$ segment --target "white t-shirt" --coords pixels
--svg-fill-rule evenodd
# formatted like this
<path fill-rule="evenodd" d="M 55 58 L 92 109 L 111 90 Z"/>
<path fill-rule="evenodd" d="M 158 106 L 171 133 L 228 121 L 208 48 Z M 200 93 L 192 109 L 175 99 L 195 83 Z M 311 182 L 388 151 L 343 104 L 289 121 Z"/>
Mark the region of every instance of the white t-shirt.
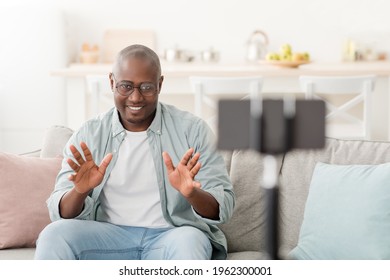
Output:
<path fill-rule="evenodd" d="M 103 188 L 100 196 L 102 211 L 102 220 L 108 222 L 119 225 L 154 228 L 162 228 L 172 226 L 165 221 L 162 213 L 159 190 L 155 168 L 147 137 L 147 132 L 134 132 L 126 131 L 126 136 L 119 149 L 117 161 L 106 184 Z"/>

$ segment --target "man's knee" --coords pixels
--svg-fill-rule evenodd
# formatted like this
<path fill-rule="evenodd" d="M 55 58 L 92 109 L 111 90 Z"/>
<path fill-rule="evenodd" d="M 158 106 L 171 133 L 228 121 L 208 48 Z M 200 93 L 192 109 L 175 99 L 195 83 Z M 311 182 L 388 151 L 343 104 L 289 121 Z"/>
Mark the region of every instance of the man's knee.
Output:
<path fill-rule="evenodd" d="M 37 242 L 38 243 L 40 243 L 46 241 L 52 241 L 57 240 L 63 235 L 61 234 L 65 232 L 64 229 L 66 222 L 66 220 L 61 220 L 50 223 L 46 226 L 39 235 Z"/>
<path fill-rule="evenodd" d="M 171 240 L 169 251 L 177 256 L 184 259 L 210 259 L 212 254 L 212 248 L 211 243 L 209 239 L 205 233 L 198 229 L 193 227 L 187 226 L 176 228 Z"/>
<path fill-rule="evenodd" d="M 74 234 L 71 229 L 73 220 L 59 220 L 49 224 L 43 229 L 38 238 L 36 245 L 35 259 L 53 259 L 72 258 L 72 251 L 70 247 L 69 247 L 71 236 L 68 236 Z"/>
<path fill-rule="evenodd" d="M 183 226 L 175 229 L 176 233 L 175 232 L 176 238 L 184 240 L 184 241 L 193 240 L 205 241 L 208 240 L 207 236 L 205 233 L 198 229 L 194 227 L 188 226 Z"/>

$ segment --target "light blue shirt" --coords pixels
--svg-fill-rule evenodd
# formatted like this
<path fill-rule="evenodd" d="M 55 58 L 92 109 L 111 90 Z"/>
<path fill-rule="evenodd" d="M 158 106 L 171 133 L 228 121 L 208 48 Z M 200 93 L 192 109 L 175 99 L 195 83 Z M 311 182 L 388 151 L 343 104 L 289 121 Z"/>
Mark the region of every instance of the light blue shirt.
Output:
<path fill-rule="evenodd" d="M 214 247 L 213 254 L 213 259 L 225 259 L 227 254 L 227 241 L 222 231 L 218 228 L 216 224 L 225 223 L 232 217 L 235 201 L 235 197 L 223 158 L 215 148 L 215 139 L 211 130 L 203 120 L 189 113 L 178 109 L 170 105 L 158 103 L 156 114 L 154 119 L 147 131 L 148 140 L 152 154 L 158 182 L 163 215 L 167 222 L 177 227 L 185 225 L 195 227 L 206 233 Z M 80 149 L 80 142 L 84 141 L 90 149 L 95 163 L 99 164 L 107 153 L 113 153 L 113 159 L 108 167 L 102 183 L 93 190 L 86 199 L 83 210 L 76 218 L 83 219 L 100 220 L 101 210 L 99 196 L 103 187 L 106 183 L 117 160 L 119 148 L 125 136 L 125 130 L 120 121 L 117 109 L 113 107 L 110 111 L 88 121 L 77 131 L 70 138 L 64 150 L 64 159 L 62 163 L 62 168 L 57 177 L 55 188 L 47 202 L 51 219 L 56 220 L 61 219 L 59 211 L 59 204 L 63 195 L 73 187 L 73 183 L 68 180 L 68 176 L 74 172 L 66 162 L 67 158 L 74 158 L 69 148 L 71 143 Z M 200 154 L 201 168 L 195 179 L 201 183 L 202 189 L 210 193 L 219 202 L 219 220 L 213 220 L 202 217 L 197 214 L 185 198 L 175 189 L 170 184 L 162 157 L 162 152 L 165 151 L 169 153 L 175 166 L 190 147 Z"/>

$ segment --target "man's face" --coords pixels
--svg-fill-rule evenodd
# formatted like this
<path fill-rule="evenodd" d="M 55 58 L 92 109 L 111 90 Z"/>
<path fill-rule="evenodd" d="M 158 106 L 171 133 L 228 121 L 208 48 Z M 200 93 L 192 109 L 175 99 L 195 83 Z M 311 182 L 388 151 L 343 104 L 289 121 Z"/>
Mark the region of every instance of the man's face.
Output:
<path fill-rule="evenodd" d="M 132 57 L 122 62 L 120 70 L 116 75 L 110 75 L 110 80 L 114 95 L 114 99 L 115 105 L 119 113 L 122 124 L 126 130 L 133 131 L 145 131 L 151 124 L 154 118 L 158 101 L 158 96 L 160 92 L 163 79 L 163 77 L 159 77 L 155 68 L 148 60 Z M 154 85 L 154 91 L 152 92 L 141 94 L 139 85 Z M 134 90 L 130 95 L 126 96 L 121 95 L 120 92 L 123 93 L 124 89 L 130 88 L 134 86 Z"/>

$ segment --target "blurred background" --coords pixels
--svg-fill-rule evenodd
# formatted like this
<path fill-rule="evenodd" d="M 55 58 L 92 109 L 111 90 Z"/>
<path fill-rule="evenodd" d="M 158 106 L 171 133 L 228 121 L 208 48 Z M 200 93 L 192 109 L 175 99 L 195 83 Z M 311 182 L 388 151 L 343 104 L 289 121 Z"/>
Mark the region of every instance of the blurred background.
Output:
<path fill-rule="evenodd" d="M 278 0 L 216 0 L 212 1 L 200 0 L 145 0 L 141 1 L 129 0 L 35 0 L 0 0 L 0 151 L 5 152 L 23 153 L 40 147 L 45 129 L 52 125 L 69 125 L 75 130 L 85 119 L 70 116 L 73 108 L 84 106 L 88 100 L 69 99 L 68 93 L 75 84 L 69 86 L 69 76 L 52 74 L 61 69 L 66 69 L 73 64 L 110 64 L 110 54 L 118 47 L 116 39 L 125 37 L 119 30 L 141 31 L 138 36 L 149 41 L 155 51 L 167 62 L 189 62 L 196 63 L 207 60 L 222 64 L 247 64 L 250 38 L 257 29 L 267 34 L 268 43 L 265 49 L 273 50 L 286 43 L 290 44 L 296 49 L 308 51 L 313 62 L 337 63 L 347 60 L 352 45 L 356 53 L 368 60 L 387 60 L 390 54 L 390 2 L 383 0 L 319 0 L 315 1 L 305 0 L 286 1 Z"/>

